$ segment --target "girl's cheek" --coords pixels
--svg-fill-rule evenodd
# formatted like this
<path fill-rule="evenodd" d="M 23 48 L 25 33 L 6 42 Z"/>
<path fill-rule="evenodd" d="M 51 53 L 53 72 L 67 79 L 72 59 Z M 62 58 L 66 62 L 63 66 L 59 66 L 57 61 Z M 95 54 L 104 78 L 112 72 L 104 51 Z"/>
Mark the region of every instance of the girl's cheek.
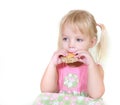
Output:
<path fill-rule="evenodd" d="M 62 46 L 65 50 L 67 48 L 67 44 L 63 44 Z"/>

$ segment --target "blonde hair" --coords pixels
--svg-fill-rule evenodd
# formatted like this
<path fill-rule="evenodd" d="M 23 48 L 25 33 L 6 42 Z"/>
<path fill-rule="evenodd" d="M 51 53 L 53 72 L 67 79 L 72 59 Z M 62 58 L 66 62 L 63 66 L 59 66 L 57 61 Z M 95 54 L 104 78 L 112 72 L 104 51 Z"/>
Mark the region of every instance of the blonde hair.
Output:
<path fill-rule="evenodd" d="M 62 19 L 60 23 L 59 33 L 58 44 L 58 48 L 62 47 L 60 46 L 61 44 L 60 45 L 61 41 L 61 36 L 64 25 L 69 24 L 74 28 L 72 29 L 74 29 L 78 28 L 80 31 L 81 32 L 86 35 L 87 35 L 91 38 L 97 37 L 96 38 L 98 41 L 97 31 L 97 27 L 98 25 L 101 29 L 101 35 L 100 40 L 95 47 L 97 47 L 94 49 L 96 49 L 94 54 L 96 54 L 96 59 L 99 63 L 103 57 L 104 59 L 105 49 L 106 49 L 105 46 L 106 46 L 105 43 L 105 28 L 103 24 L 97 24 L 95 20 L 93 15 L 87 11 L 83 10 L 72 10 L 66 14 Z"/>

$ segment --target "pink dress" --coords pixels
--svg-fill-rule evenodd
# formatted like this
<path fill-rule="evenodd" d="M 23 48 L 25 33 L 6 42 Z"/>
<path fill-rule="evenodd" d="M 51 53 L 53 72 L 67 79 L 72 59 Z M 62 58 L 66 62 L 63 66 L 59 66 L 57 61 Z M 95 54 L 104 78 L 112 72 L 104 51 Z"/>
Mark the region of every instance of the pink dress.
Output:
<path fill-rule="evenodd" d="M 104 103 L 102 99 L 102 98 L 97 99 L 93 99 L 87 96 L 87 65 L 84 65 L 84 64 L 77 67 L 72 67 L 64 63 L 60 64 L 57 67 L 59 77 L 58 82 L 59 89 L 59 93 L 42 93 L 38 96 L 33 105 L 104 105 Z"/>
<path fill-rule="evenodd" d="M 77 67 L 73 67 L 69 66 L 66 64 L 61 64 L 56 68 L 58 68 L 59 80 L 59 91 L 61 92 L 72 93 L 76 93 L 80 94 L 81 93 L 86 93 L 87 95 L 87 67 L 86 65 L 82 65 Z"/>

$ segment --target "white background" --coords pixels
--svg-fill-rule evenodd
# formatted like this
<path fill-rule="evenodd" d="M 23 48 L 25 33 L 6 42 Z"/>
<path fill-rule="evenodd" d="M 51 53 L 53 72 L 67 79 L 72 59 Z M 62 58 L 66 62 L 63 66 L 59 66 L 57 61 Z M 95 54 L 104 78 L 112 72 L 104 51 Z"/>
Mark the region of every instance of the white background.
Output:
<path fill-rule="evenodd" d="M 70 10 L 75 9 L 83 9 L 87 10 L 92 13 L 95 17 L 98 23 L 104 23 L 107 28 L 109 36 L 109 49 L 107 62 L 104 66 L 106 91 L 103 98 L 107 105 L 116 105 L 120 104 L 119 100 L 120 88 L 119 81 L 120 77 L 119 73 L 120 69 L 120 61 L 119 63 L 120 55 L 120 46 L 119 48 L 120 42 L 120 20 L 119 11 L 120 7 L 118 2 L 115 0 L 57 0 L 43 0 L 45 1 L 39 0 L 1 0 L 0 3 L 0 105 L 31 105 L 35 99 L 40 93 L 40 81 L 43 73 L 53 53 L 57 47 L 57 43 L 59 23 L 62 16 Z"/>

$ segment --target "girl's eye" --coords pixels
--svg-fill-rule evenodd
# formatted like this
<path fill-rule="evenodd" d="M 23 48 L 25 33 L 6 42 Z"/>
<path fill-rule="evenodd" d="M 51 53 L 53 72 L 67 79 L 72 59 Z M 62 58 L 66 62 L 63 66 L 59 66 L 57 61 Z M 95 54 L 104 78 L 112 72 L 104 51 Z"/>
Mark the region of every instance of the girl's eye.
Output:
<path fill-rule="evenodd" d="M 63 38 L 64 41 L 67 41 L 68 38 Z"/>
<path fill-rule="evenodd" d="M 77 42 L 82 42 L 84 40 L 79 38 L 75 40 L 79 41 Z"/>

